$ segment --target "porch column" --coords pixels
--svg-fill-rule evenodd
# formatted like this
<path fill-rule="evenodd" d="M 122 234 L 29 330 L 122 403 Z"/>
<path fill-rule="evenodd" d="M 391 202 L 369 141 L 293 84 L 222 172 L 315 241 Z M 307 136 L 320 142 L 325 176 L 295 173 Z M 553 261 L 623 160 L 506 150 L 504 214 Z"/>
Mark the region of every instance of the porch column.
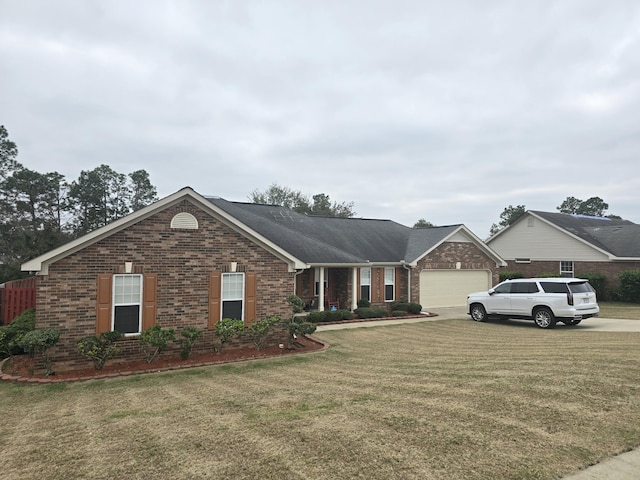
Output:
<path fill-rule="evenodd" d="M 360 287 L 357 285 L 357 268 L 359 267 L 353 267 L 352 270 L 352 293 L 351 310 L 355 310 L 357 307 L 358 290 L 356 290 Z"/>
<path fill-rule="evenodd" d="M 318 307 L 318 311 L 324 311 L 325 298 L 324 297 L 324 268 L 320 267 L 316 267 L 319 271 L 319 275 L 318 300 L 319 304 Z"/>

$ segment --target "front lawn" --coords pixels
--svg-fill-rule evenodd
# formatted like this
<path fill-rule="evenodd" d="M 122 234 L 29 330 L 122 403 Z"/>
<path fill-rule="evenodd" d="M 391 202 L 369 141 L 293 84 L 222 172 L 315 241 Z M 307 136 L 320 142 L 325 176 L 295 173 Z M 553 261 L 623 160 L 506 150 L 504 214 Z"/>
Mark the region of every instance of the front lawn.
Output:
<path fill-rule="evenodd" d="M 315 335 L 333 345 L 324 353 L 72 384 L 34 385 L 0 383 L 0 416 L 2 424 L 0 468 L 4 479 L 42 478 L 53 479 L 293 479 L 555 479 L 640 445 L 640 333 L 581 332 L 577 329 L 540 330 L 531 323 L 478 323 L 467 320 L 446 320 L 420 323 L 322 332 Z"/>
<path fill-rule="evenodd" d="M 600 316 L 604 318 L 632 319 L 636 319 L 640 320 L 640 304 L 617 302 L 598 302 L 600 309 Z"/>

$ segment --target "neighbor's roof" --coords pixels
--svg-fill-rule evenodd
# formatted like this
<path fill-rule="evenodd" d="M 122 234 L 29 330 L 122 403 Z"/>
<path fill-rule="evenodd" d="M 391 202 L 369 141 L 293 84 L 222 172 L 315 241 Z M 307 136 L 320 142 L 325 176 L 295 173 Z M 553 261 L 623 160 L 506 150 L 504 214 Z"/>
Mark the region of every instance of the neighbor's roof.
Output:
<path fill-rule="evenodd" d="M 623 258 L 640 258 L 640 225 L 627 220 L 610 218 L 537 211 L 529 212 L 576 236 L 582 240 L 601 250 L 605 251 L 616 257 Z"/>

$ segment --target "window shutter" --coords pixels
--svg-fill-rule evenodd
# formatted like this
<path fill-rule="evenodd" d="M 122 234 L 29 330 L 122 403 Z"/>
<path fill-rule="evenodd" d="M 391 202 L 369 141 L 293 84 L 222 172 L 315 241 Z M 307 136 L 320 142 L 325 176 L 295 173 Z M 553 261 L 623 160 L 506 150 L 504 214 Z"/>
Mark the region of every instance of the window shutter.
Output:
<path fill-rule="evenodd" d="M 143 299 L 142 322 L 142 330 L 148 329 L 156 324 L 157 304 L 157 274 L 144 274 L 143 279 Z"/>
<path fill-rule="evenodd" d="M 111 331 L 112 298 L 112 275 L 98 275 L 97 280 L 97 291 L 96 314 L 96 334 L 98 334 Z"/>
<path fill-rule="evenodd" d="M 220 319 L 221 309 L 221 272 L 210 272 L 209 295 L 209 309 L 208 328 L 212 330 Z"/>
<path fill-rule="evenodd" d="M 378 303 L 384 301 L 384 267 L 382 268 L 372 268 L 372 303 Z"/>
<path fill-rule="evenodd" d="M 395 270 L 394 279 L 394 299 L 397 300 L 406 297 L 408 300 L 409 296 L 409 292 L 407 292 L 407 295 L 402 295 L 399 288 L 400 280 L 402 274 L 403 268 L 399 267 L 398 266 Z"/>
<path fill-rule="evenodd" d="M 256 308 L 257 286 L 257 277 L 256 273 L 245 273 L 245 324 L 247 325 L 254 322 L 256 319 Z"/>

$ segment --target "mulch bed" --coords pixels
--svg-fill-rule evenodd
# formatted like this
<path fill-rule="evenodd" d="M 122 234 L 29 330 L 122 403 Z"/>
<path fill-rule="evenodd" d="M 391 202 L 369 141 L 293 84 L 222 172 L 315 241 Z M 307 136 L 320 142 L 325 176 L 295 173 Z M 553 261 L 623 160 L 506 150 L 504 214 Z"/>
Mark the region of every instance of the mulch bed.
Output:
<path fill-rule="evenodd" d="M 21 382 L 46 383 L 86 380 L 155 372 L 251 360 L 286 356 L 294 354 L 306 353 L 326 349 L 327 345 L 310 337 L 299 337 L 293 349 L 282 348 L 278 345 L 271 346 L 258 350 L 252 347 L 227 349 L 218 354 L 212 351 L 205 353 L 193 353 L 188 359 L 183 360 L 177 356 L 166 356 L 155 359 L 151 364 L 145 361 L 125 362 L 108 362 L 102 370 L 97 370 L 88 362 L 88 368 L 60 371 L 56 371 L 54 362 L 52 374 L 47 377 L 43 377 L 44 369 L 34 367 L 34 361 L 29 355 L 20 355 L 6 359 L 0 363 L 0 380 L 9 380 Z"/>

